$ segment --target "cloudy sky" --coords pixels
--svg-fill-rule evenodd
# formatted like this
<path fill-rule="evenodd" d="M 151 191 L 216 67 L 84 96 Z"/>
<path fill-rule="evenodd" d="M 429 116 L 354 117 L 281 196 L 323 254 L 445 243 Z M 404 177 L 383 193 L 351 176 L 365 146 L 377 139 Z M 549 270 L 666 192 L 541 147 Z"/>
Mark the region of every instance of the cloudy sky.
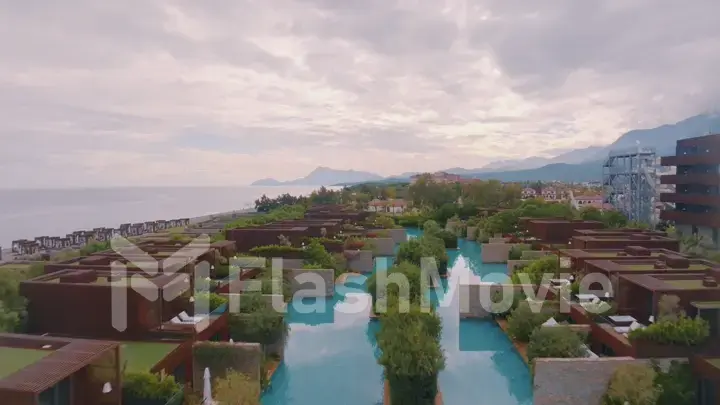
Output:
<path fill-rule="evenodd" d="M 38 186 L 246 184 L 261 177 L 288 179 L 302 176 L 319 165 L 342 169 L 367 170 L 386 175 L 461 166 L 474 169 L 495 160 L 551 155 L 571 149 L 611 142 L 627 129 L 651 127 L 717 108 L 720 97 L 720 32 L 718 28 L 719 0 L 514 1 L 510 0 L 112 0 L 0 0 L 0 170 L 3 186 Z"/>

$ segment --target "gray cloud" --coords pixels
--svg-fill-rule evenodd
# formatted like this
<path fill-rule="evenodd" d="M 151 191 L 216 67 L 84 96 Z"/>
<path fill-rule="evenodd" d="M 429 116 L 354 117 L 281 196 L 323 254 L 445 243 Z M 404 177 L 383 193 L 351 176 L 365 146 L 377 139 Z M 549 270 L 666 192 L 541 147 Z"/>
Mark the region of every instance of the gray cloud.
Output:
<path fill-rule="evenodd" d="M 720 33 L 715 22 L 720 2 L 701 0 L 686 4 L 663 0 L 530 3 L 517 0 L 459 0 L 440 2 L 413 0 L 277 0 L 272 2 L 220 0 L 211 2 L 150 0 L 107 2 L 72 0 L 60 3 L 0 0 L 0 49 L 4 49 L 0 69 L 0 168 L 13 175 L 3 186 L 246 183 L 260 177 L 295 178 L 319 165 L 375 171 L 388 175 L 407 171 L 434 170 L 455 166 L 478 167 L 490 161 L 550 154 L 612 141 L 627 129 L 670 122 L 719 106 L 720 80 L 715 72 L 720 64 Z"/>

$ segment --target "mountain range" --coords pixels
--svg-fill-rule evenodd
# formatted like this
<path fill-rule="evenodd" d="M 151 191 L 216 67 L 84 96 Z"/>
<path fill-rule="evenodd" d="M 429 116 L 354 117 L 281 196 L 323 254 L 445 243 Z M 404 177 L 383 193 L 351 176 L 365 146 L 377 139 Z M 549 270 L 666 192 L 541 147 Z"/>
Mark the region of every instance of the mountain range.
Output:
<path fill-rule="evenodd" d="M 670 124 L 650 129 L 640 129 L 627 132 L 610 145 L 588 147 L 569 151 L 550 158 L 532 157 L 524 159 L 496 161 L 476 169 L 450 168 L 442 171 L 471 178 L 486 179 L 495 179 L 503 181 L 549 181 L 553 180 L 571 182 L 596 181 L 600 180 L 603 161 L 612 150 L 634 148 L 638 146 L 655 148 L 658 156 L 674 155 L 676 140 L 705 135 L 712 131 L 720 134 L 720 114 L 702 114 L 685 119 L 674 124 Z M 350 170 L 337 170 L 320 166 L 304 178 L 283 182 L 272 179 L 264 179 L 256 181 L 251 185 L 328 185 L 351 184 L 370 182 L 395 182 L 408 181 L 409 177 L 417 173 L 411 172 L 389 177 L 384 177 L 374 173 Z"/>

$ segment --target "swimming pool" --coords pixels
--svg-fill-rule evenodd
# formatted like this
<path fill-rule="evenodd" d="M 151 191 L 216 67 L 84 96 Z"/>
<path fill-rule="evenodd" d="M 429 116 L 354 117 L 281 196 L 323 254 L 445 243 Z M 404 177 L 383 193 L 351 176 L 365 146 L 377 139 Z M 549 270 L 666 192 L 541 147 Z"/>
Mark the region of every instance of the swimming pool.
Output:
<path fill-rule="evenodd" d="M 378 325 L 368 317 L 369 297 L 364 291 L 364 276 L 349 277 L 345 286 L 337 286 L 333 299 L 303 299 L 289 310 L 290 333 L 284 361 L 274 376 L 271 387 L 262 397 L 262 405 L 382 405 L 383 378 L 382 369 L 376 362 L 374 335 Z M 454 286 L 460 278 L 471 274 L 482 276 L 496 272 L 504 272 L 505 265 L 483 265 L 480 261 L 480 247 L 478 243 L 461 240 L 458 250 L 449 250 L 451 274 L 446 283 L 447 291 L 437 293 L 440 305 L 438 311 L 443 321 L 442 345 L 446 355 L 446 368 L 439 377 L 445 405 L 532 405 L 532 389 L 528 369 L 507 338 L 493 321 L 459 320 L 458 299 L 454 294 Z M 311 304 L 320 304 L 326 313 L 304 313 Z M 408 237 L 416 237 L 422 232 L 409 228 Z"/>

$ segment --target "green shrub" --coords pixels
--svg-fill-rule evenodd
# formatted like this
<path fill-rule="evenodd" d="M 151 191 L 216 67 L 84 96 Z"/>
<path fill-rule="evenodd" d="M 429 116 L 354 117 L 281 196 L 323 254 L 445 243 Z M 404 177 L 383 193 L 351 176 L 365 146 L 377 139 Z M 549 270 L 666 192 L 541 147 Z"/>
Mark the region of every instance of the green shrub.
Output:
<path fill-rule="evenodd" d="M 323 269 L 325 268 L 321 265 L 314 263 L 304 263 L 302 267 L 304 269 L 316 269 L 314 270 Z"/>
<path fill-rule="evenodd" d="M 547 278 L 551 279 L 559 277 L 559 264 L 557 256 L 552 255 L 550 256 L 542 257 L 534 260 L 525 267 L 521 269 L 516 269 L 511 278 L 513 284 L 523 284 L 523 280 L 521 274 L 525 275 L 533 285 L 540 285 L 543 281 L 543 276 L 547 274 Z"/>
<path fill-rule="evenodd" d="M 111 246 L 109 241 L 105 242 L 101 242 L 90 240 L 87 244 L 80 249 L 80 255 L 84 256 L 88 256 L 95 253 L 103 251 L 108 250 L 112 247 Z"/>
<path fill-rule="evenodd" d="M 663 371 L 656 362 L 653 367 L 656 373 L 655 384 L 661 391 L 656 405 L 695 405 L 697 401 L 696 381 L 693 375 L 691 366 L 685 362 L 672 361 L 667 371 Z"/>
<path fill-rule="evenodd" d="M 427 219 L 423 216 L 418 214 L 410 213 L 405 213 L 398 217 L 397 220 L 398 224 L 404 227 L 413 227 L 420 228 Z"/>
<path fill-rule="evenodd" d="M 225 297 L 215 293 L 208 293 L 205 292 L 196 294 L 196 300 L 208 300 L 209 304 L 209 309 L 211 312 L 223 305 L 228 303 L 228 299 Z"/>
<path fill-rule="evenodd" d="M 584 357 L 583 339 L 579 334 L 567 327 L 559 326 L 553 327 L 540 327 L 534 330 L 530 336 L 527 351 L 528 360 L 531 361 L 537 358 L 569 358 Z"/>
<path fill-rule="evenodd" d="M 288 326 L 285 320 L 284 314 L 275 310 L 259 293 L 253 293 L 249 294 L 244 294 L 240 301 L 240 312 L 230 314 L 229 323 L 229 327 L 230 337 L 235 341 L 259 343 L 265 345 L 272 344 L 280 340 L 284 334 L 288 332 Z"/>
<path fill-rule="evenodd" d="M 471 217 L 466 221 L 466 225 L 469 227 L 477 227 L 479 223 L 480 225 L 481 219 L 477 217 Z"/>
<path fill-rule="evenodd" d="M 522 258 L 523 246 L 521 245 L 513 245 L 509 251 L 508 256 L 508 260 L 521 260 Z"/>
<path fill-rule="evenodd" d="M 308 263 L 314 265 L 321 266 L 318 268 L 330 269 L 334 268 L 334 262 L 333 257 L 318 240 L 313 240 L 305 247 L 303 255 L 304 260 Z"/>
<path fill-rule="evenodd" d="M 423 246 L 423 256 L 426 257 L 430 256 L 435 258 L 440 275 L 445 275 L 447 272 L 449 258 L 444 240 L 439 237 L 431 235 L 424 235 L 418 239 Z M 455 241 L 457 244 L 457 238 L 455 237 Z"/>
<path fill-rule="evenodd" d="M 427 234 L 434 234 L 441 231 L 442 229 L 438 223 L 436 221 L 432 220 L 427 220 L 423 225 L 423 231 Z"/>
<path fill-rule="evenodd" d="M 400 244 L 396 258 L 396 263 L 408 262 L 418 266 L 422 266 L 422 257 L 434 257 L 437 265 L 439 274 L 443 275 L 447 273 L 447 269 L 449 258 L 445 248 L 445 244 L 442 239 L 429 235 L 424 235 L 418 238 L 409 240 Z"/>
<path fill-rule="evenodd" d="M 613 374 L 610 380 L 607 390 L 603 399 L 603 405 L 656 405 L 659 397 L 659 391 L 655 384 L 656 373 L 651 367 L 637 364 L 628 364 L 619 367 Z"/>
<path fill-rule="evenodd" d="M 412 263 L 405 262 L 401 262 L 387 270 L 388 281 L 390 281 L 393 274 L 401 274 L 405 276 L 409 283 L 409 299 L 411 303 L 420 303 L 424 293 L 422 279 L 422 273 L 420 268 Z M 378 298 L 383 296 L 388 297 L 388 307 L 392 306 L 391 297 L 396 298 L 399 292 L 399 286 L 394 283 L 389 283 L 385 286 L 378 284 L 378 272 L 376 271 L 367 279 L 367 292 L 371 295 L 373 308 L 375 308 Z"/>
<path fill-rule="evenodd" d="M 139 400 L 153 400 L 164 401 L 168 400 L 182 390 L 181 385 L 176 382 L 173 376 L 163 376 L 147 372 L 126 372 L 123 376 L 123 385 L 122 389 L 124 398 L 131 398 Z"/>
<path fill-rule="evenodd" d="M 533 332 L 552 316 L 544 311 L 534 312 L 530 305 L 526 302 L 521 302 L 516 309 L 511 312 L 507 319 L 508 334 L 514 339 L 521 342 L 528 342 Z"/>
<path fill-rule="evenodd" d="M 381 228 L 386 229 L 392 229 L 397 227 L 395 223 L 395 221 L 392 217 L 384 215 L 379 215 L 375 220 L 375 225 Z"/>
<path fill-rule="evenodd" d="M 304 238 L 303 241 L 304 243 L 308 244 L 314 241 L 316 241 L 324 245 L 326 244 L 339 245 L 343 244 L 344 242 L 343 240 L 339 239 L 333 239 L 325 237 L 313 237 L 309 238 Z"/>
<path fill-rule="evenodd" d="M 494 316 L 500 318 L 506 318 L 523 302 L 525 302 L 526 298 L 525 294 L 521 292 L 512 294 L 512 303 L 510 307 L 506 309 L 503 304 L 503 295 L 502 291 L 494 291 L 492 298 L 493 305 L 492 306 L 492 311 Z"/>
<path fill-rule="evenodd" d="M 458 236 L 450 231 L 442 230 L 433 236 L 436 236 L 442 240 L 444 244 L 444 248 L 449 249 L 454 249 L 458 247 Z"/>
<path fill-rule="evenodd" d="M 224 279 L 228 277 L 230 273 L 230 264 L 217 264 L 219 265 L 214 265 L 214 269 L 212 272 L 211 276 L 215 279 Z"/>
<path fill-rule="evenodd" d="M 676 319 L 661 319 L 645 328 L 631 331 L 628 336 L 631 340 L 643 340 L 660 344 L 691 346 L 702 344 L 709 338 L 709 323 L 700 317 L 692 318 L 685 316 L 681 316 Z"/>
<path fill-rule="evenodd" d="M 438 392 L 437 378 L 438 374 L 445 366 L 445 358 L 439 340 L 441 329 L 440 319 L 433 313 L 422 313 L 418 307 L 413 307 L 409 313 L 405 313 L 392 309 L 380 319 L 380 329 L 377 334 L 377 341 L 381 354 L 377 362 L 384 367 L 385 375 L 389 383 L 391 402 L 396 405 L 433 405 Z"/>
<path fill-rule="evenodd" d="M 423 256 L 423 252 L 424 247 L 419 238 L 415 238 L 402 243 L 399 245 L 397 254 L 396 255 L 396 263 L 407 262 L 420 266 L 420 260 Z"/>
<path fill-rule="evenodd" d="M 268 258 L 279 257 L 289 253 L 295 253 L 300 254 L 304 251 L 300 248 L 296 248 L 291 246 L 279 245 L 267 245 L 265 246 L 261 246 L 250 249 L 250 253 L 254 255 Z"/>
<path fill-rule="evenodd" d="M 227 229 L 234 229 L 239 228 L 252 227 L 267 224 L 273 222 L 285 220 L 299 219 L 303 218 L 306 210 L 305 206 L 301 204 L 289 205 L 280 207 L 272 210 L 266 214 L 247 216 L 243 216 L 232 222 L 228 223 L 225 227 Z"/>
<path fill-rule="evenodd" d="M 349 270 L 347 258 L 341 253 L 337 253 L 333 255 L 333 263 L 334 275 L 336 278 L 343 274 L 347 273 Z"/>

